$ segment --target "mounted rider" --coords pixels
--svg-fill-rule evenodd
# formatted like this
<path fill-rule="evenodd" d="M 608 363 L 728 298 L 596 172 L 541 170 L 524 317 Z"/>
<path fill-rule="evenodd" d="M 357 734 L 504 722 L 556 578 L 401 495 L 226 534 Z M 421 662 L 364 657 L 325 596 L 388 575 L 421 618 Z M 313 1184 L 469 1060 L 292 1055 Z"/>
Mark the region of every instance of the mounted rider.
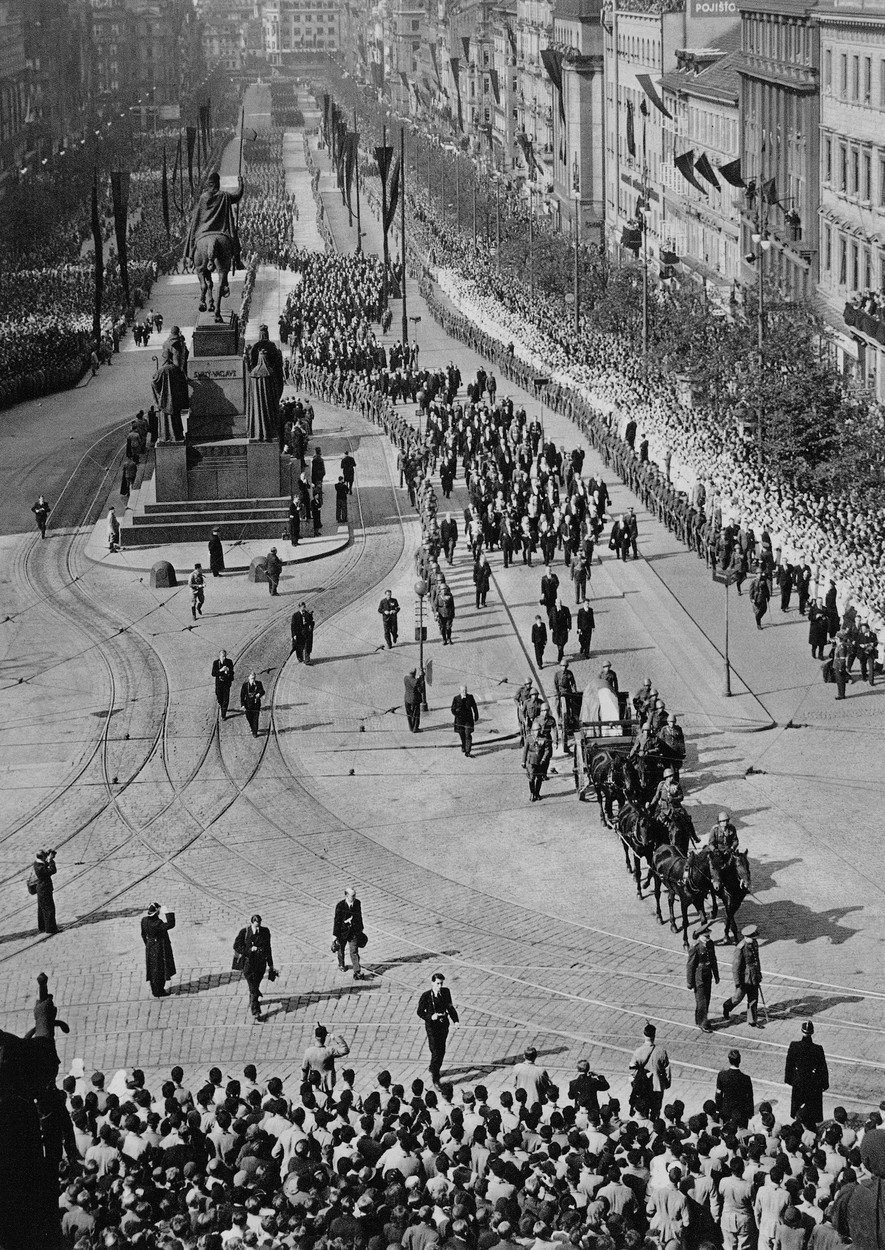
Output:
<path fill-rule="evenodd" d="M 241 200 L 244 192 L 243 180 L 238 175 L 236 192 L 222 191 L 220 187 L 220 176 L 216 170 L 207 176 L 206 186 L 195 205 L 185 243 L 184 254 L 192 263 L 196 271 L 204 273 L 204 267 L 211 267 L 216 244 L 221 248 L 223 240 L 229 246 L 231 261 L 230 273 L 236 272 L 241 263 L 239 238 L 233 206 Z M 219 298 L 229 294 L 226 283 L 223 283 Z M 206 301 L 205 292 L 199 306 L 201 311 L 205 311 Z"/>
<path fill-rule="evenodd" d="M 649 807 L 659 821 L 666 824 L 672 820 L 676 811 L 681 808 L 684 792 L 673 769 L 668 767 L 658 785 L 650 802 Z"/>
<path fill-rule="evenodd" d="M 683 731 L 674 713 L 670 713 L 667 717 L 666 723 L 657 731 L 657 747 L 663 763 L 668 764 L 673 772 L 677 783 L 679 779 L 679 772 L 685 760 L 686 751 Z"/>
<path fill-rule="evenodd" d="M 736 827 L 731 823 L 728 813 L 720 810 L 716 823 L 702 841 L 702 845 L 706 846 L 711 852 L 719 855 L 725 859 L 729 859 L 739 851 L 739 841 Z"/>

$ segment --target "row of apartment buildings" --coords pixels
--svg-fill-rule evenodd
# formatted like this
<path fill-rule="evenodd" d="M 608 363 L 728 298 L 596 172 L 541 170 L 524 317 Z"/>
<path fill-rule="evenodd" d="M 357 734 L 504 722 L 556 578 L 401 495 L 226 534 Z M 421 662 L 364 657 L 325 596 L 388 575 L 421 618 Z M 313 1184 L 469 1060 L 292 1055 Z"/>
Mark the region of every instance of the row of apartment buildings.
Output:
<path fill-rule="evenodd" d="M 885 301 L 885 0 L 366 0 L 360 21 L 341 0 L 339 44 L 347 70 L 362 78 L 400 114 L 409 116 L 468 151 L 481 166 L 533 187 L 565 231 L 579 227 L 581 239 L 618 250 L 625 238 L 631 243 L 641 214 L 649 262 L 658 270 L 678 257 L 678 270 L 704 281 L 713 299 L 737 299 L 762 266 L 788 299 L 813 298 L 834 328 L 841 367 L 868 380 L 885 399 L 885 315 L 853 312 L 851 302 L 870 287 Z"/>
<path fill-rule="evenodd" d="M 28 169 L 83 137 L 90 129 L 128 109 L 138 109 L 142 125 L 172 115 L 200 77 L 203 62 L 197 15 L 192 0 L 0 0 L 0 190 L 22 169 Z"/>

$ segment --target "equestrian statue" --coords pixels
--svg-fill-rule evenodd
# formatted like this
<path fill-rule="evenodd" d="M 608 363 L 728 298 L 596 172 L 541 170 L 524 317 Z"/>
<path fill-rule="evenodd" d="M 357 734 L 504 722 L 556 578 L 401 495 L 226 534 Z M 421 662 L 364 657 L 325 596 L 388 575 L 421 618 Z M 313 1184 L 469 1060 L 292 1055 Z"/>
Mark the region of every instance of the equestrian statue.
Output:
<path fill-rule="evenodd" d="M 185 257 L 191 261 L 200 281 L 201 295 L 199 311 L 214 311 L 216 323 L 222 323 L 221 304 L 222 298 L 229 294 L 228 277 L 239 261 L 239 241 L 234 207 L 241 200 L 244 190 L 243 178 L 238 175 L 237 191 L 231 192 L 220 190 L 220 175 L 213 171 L 208 177 L 206 186 L 195 205 L 185 245 Z M 213 272 L 219 274 L 219 288 L 217 298 L 214 291 Z"/>

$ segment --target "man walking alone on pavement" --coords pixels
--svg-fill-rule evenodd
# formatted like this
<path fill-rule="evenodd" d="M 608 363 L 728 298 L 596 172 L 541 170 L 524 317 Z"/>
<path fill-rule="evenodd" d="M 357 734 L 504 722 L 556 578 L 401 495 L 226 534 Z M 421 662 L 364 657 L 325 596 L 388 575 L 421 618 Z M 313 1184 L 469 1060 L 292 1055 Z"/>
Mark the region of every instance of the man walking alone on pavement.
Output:
<path fill-rule="evenodd" d="M 336 948 L 339 970 L 345 972 L 345 951 L 349 952 L 353 979 L 358 980 L 362 979 L 360 956 L 360 949 L 365 943 L 362 913 L 360 900 L 356 896 L 354 886 L 347 886 L 344 892 L 344 897 L 336 905 L 333 924 L 333 936 Z"/>
<path fill-rule="evenodd" d="M 441 1066 L 445 1056 L 450 1023 L 457 1025 L 459 1021 L 459 1016 L 453 1004 L 450 991 L 444 986 L 445 976 L 440 972 L 435 972 L 431 979 L 431 989 L 424 991 L 420 996 L 417 1008 L 417 1015 L 424 1021 L 426 1030 L 430 1055 L 429 1070 L 433 1085 L 439 1085 L 441 1073 Z"/>
<path fill-rule="evenodd" d="M 263 685 L 257 678 L 255 672 L 250 672 L 248 677 L 241 687 L 240 701 L 245 713 L 253 737 L 257 737 L 258 733 L 261 705 L 265 693 Z"/>
<path fill-rule="evenodd" d="M 397 600 L 388 588 L 377 609 L 382 618 L 384 640 L 389 650 L 398 642 L 398 616 L 400 608 Z"/>
<path fill-rule="evenodd" d="M 468 692 L 466 686 L 462 685 L 452 703 L 451 709 L 454 720 L 454 730 L 459 734 L 463 755 L 470 757 L 472 748 L 472 736 L 474 727 L 479 719 L 478 709 L 474 696 Z"/>
<path fill-rule="evenodd" d="M 216 698 L 220 711 L 222 720 L 226 719 L 229 703 L 231 689 L 234 678 L 234 666 L 226 651 L 222 648 L 217 659 L 213 662 L 211 674 L 214 680 Z"/>
<path fill-rule="evenodd" d="M 741 930 L 741 940 L 735 948 L 732 961 L 732 974 L 736 992 L 724 1001 L 723 1008 L 723 1016 L 727 1020 L 737 1005 L 746 997 L 748 1022 L 753 1028 L 758 1027 L 757 1011 L 762 976 L 758 945 L 756 938 L 758 930 L 756 925 L 748 925 Z"/>
<path fill-rule="evenodd" d="M 201 564 L 197 561 L 189 578 L 189 586 L 191 593 L 191 608 L 193 619 L 197 620 L 197 614 L 202 615 L 205 594 L 204 577 Z"/>

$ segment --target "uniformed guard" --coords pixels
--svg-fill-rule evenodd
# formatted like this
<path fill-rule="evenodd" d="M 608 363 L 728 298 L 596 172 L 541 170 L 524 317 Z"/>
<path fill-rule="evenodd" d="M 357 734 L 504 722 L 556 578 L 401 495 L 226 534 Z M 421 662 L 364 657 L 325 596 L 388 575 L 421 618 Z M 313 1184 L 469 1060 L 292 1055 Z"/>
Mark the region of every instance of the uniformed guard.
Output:
<path fill-rule="evenodd" d="M 710 926 L 707 924 L 695 930 L 692 935 L 694 943 L 689 953 L 687 963 L 687 987 L 695 993 L 695 1021 L 699 1029 L 704 1032 L 713 1032 L 707 1018 L 713 982 L 719 983 L 719 972 L 715 949 L 710 936 Z"/>
<path fill-rule="evenodd" d="M 732 973 L 736 993 L 726 999 L 723 1005 L 723 1015 L 726 1021 L 736 1006 L 746 997 L 748 1021 L 751 1027 L 759 1027 L 757 1015 L 760 987 L 762 979 L 761 964 L 757 939 L 758 929 L 756 925 L 747 925 L 741 931 L 741 940 L 736 946 L 732 960 Z"/>

